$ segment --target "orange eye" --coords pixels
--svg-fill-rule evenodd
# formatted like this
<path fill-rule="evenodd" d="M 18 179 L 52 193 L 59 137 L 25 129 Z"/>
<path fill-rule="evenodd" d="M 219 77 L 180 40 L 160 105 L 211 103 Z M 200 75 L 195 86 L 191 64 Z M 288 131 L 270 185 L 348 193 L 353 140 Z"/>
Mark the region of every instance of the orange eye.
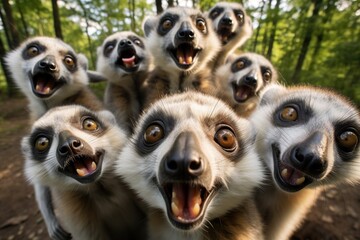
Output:
<path fill-rule="evenodd" d="M 342 150 L 349 152 L 353 151 L 358 144 L 358 136 L 352 131 L 348 130 L 343 132 L 338 136 L 338 142 Z"/>
<path fill-rule="evenodd" d="M 38 138 L 37 137 L 35 144 L 35 149 L 38 151 L 42 152 L 48 149 L 49 148 L 49 144 L 50 142 L 48 138 L 43 136 L 42 136 Z"/>
<path fill-rule="evenodd" d="M 84 120 L 82 124 L 83 129 L 90 131 L 96 131 L 98 129 L 98 125 L 97 122 L 90 118 L 88 118 Z"/>
<path fill-rule="evenodd" d="M 196 26 L 201 32 L 205 32 L 206 30 L 206 24 L 204 20 L 202 19 L 198 19 L 196 22 Z"/>
<path fill-rule="evenodd" d="M 297 110 L 293 107 L 286 107 L 281 111 L 280 115 L 280 119 L 284 121 L 290 122 L 291 121 L 296 121 L 298 119 L 298 115 Z"/>
<path fill-rule="evenodd" d="M 219 144 L 224 150 L 230 152 L 235 150 L 236 144 L 236 138 L 234 133 L 228 128 L 220 128 L 215 134 L 214 138 L 215 142 Z"/>
<path fill-rule="evenodd" d="M 271 79 L 272 75 L 270 71 L 268 69 L 263 75 L 264 80 L 265 82 L 269 82 Z"/>
<path fill-rule="evenodd" d="M 70 69 L 73 69 L 75 67 L 75 63 L 72 57 L 68 56 L 67 55 L 64 59 L 64 62 L 66 66 Z"/>
<path fill-rule="evenodd" d="M 162 23 L 162 27 L 164 30 L 168 30 L 172 28 L 173 24 L 171 20 L 168 19 L 166 20 Z"/>
<path fill-rule="evenodd" d="M 160 125 L 155 123 L 147 127 L 147 128 L 144 134 L 144 138 L 145 142 L 149 144 L 153 144 L 160 140 L 164 137 L 164 130 L 162 126 Z"/>
<path fill-rule="evenodd" d="M 239 61 L 235 63 L 237 64 L 235 66 L 237 70 L 240 70 L 244 68 L 245 64 L 246 63 L 242 60 Z"/>
<path fill-rule="evenodd" d="M 40 52 L 38 47 L 34 46 L 30 46 L 27 50 L 27 55 L 32 58 L 33 57 L 34 57 L 38 55 L 39 55 Z"/>

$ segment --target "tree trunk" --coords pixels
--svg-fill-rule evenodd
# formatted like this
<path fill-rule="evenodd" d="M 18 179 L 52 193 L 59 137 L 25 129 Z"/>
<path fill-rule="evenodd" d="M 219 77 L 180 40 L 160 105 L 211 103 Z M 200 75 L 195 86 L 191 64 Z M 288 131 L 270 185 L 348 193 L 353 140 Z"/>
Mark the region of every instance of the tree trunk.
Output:
<path fill-rule="evenodd" d="M 89 33 L 89 29 L 90 25 L 89 23 L 88 14 L 86 9 L 81 0 L 79 0 L 77 1 L 79 5 L 83 11 L 84 16 L 86 24 L 86 33 L 89 46 L 90 60 L 92 64 L 92 66 L 95 66 L 95 62 L 94 51 L 96 54 L 96 50 L 93 49 L 91 38 Z"/>
<path fill-rule="evenodd" d="M 317 18 L 318 18 L 319 12 L 322 2 L 322 0 L 313 0 L 314 6 L 313 10 L 312 15 L 309 19 L 307 26 L 307 27 L 304 38 L 302 44 L 300 52 L 294 72 L 292 78 L 291 78 L 293 83 L 299 83 L 300 81 L 300 75 L 302 68 L 304 62 L 307 54 L 308 50 L 312 37 Z"/>
<path fill-rule="evenodd" d="M 270 61 L 271 61 L 273 46 L 275 41 L 277 26 L 278 21 L 279 17 L 279 13 L 281 0 L 277 0 L 276 3 L 274 11 L 274 13 L 272 16 L 272 27 L 270 35 L 269 43 L 267 53 L 266 55 L 269 60 Z"/>
<path fill-rule="evenodd" d="M 169 0 L 167 1 L 168 3 L 168 7 L 174 7 L 174 0 Z M 195 0 L 193 0 L 193 5 L 195 3 L 196 5 Z"/>
<path fill-rule="evenodd" d="M 258 28 L 257 28 L 254 40 L 253 48 L 253 52 L 256 52 L 256 48 L 258 43 L 258 39 L 261 27 L 263 14 L 264 13 L 264 9 L 266 2 L 265 4 L 265 0 L 262 0 L 262 5 L 260 9 L 260 13 L 259 22 Z"/>
<path fill-rule="evenodd" d="M 63 40 L 63 37 L 61 27 L 61 23 L 60 19 L 58 6 L 57 4 L 57 0 L 51 0 L 52 4 L 53 17 L 54 27 L 56 37 Z"/>
<path fill-rule="evenodd" d="M 15 1 L 17 8 L 18 11 L 20 15 L 20 19 L 23 26 L 25 36 L 27 39 L 30 35 L 29 31 L 28 30 L 28 26 L 26 21 L 25 18 L 24 14 L 22 10 L 21 3 L 20 5 L 19 1 Z"/>
<path fill-rule="evenodd" d="M 313 71 L 316 64 L 317 56 L 321 48 L 322 41 L 324 37 L 326 24 L 330 21 L 333 15 L 333 12 L 336 8 L 335 2 L 332 0 L 328 0 L 327 2 L 327 6 L 325 10 L 325 13 L 322 18 L 321 29 L 317 32 L 319 32 L 316 36 L 316 41 L 314 50 L 312 54 L 311 61 L 309 68 L 309 70 Z"/>
<path fill-rule="evenodd" d="M 8 25 L 9 33 L 11 39 L 10 40 L 9 45 L 11 49 L 13 49 L 19 46 L 20 42 L 19 34 L 18 33 L 14 19 L 12 13 L 11 7 L 8 0 L 2 0 L 3 8 L 4 8 L 6 21 Z"/>
<path fill-rule="evenodd" d="M 0 61 L 5 77 L 7 85 L 7 93 L 8 97 L 12 97 L 15 94 L 16 86 L 7 67 L 5 63 L 4 58 L 6 54 L 6 50 L 2 40 L 0 37 Z"/>
<path fill-rule="evenodd" d="M 12 44 L 11 36 L 10 35 L 10 31 L 8 27 L 9 23 L 8 25 L 7 20 L 1 10 L 0 11 L 0 17 L 3 24 L 1 25 L 3 26 L 6 39 L 7 45 L 8 43 L 9 48 L 11 48 Z"/>
<path fill-rule="evenodd" d="M 268 44 L 267 45 L 268 39 L 268 32 L 269 24 L 267 20 L 265 23 L 265 30 L 262 43 L 262 55 L 265 55 L 266 47 Z M 272 0 L 269 0 L 268 5 L 267 15 L 267 19 L 269 19 L 271 17 L 271 13 L 272 9 L 271 10 Z"/>
<path fill-rule="evenodd" d="M 162 1 L 163 0 L 158 0 L 154 1 L 156 2 L 156 8 L 157 14 L 161 14 L 163 12 Z"/>

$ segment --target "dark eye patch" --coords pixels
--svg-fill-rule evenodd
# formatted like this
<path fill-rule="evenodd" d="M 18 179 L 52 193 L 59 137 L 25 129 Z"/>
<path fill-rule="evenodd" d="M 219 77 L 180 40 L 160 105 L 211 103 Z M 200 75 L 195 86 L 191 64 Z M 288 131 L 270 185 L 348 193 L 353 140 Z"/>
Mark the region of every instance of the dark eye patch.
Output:
<path fill-rule="evenodd" d="M 150 115 L 146 120 L 144 124 L 143 123 L 143 128 L 140 132 L 135 141 L 135 144 L 138 154 L 142 156 L 146 155 L 150 153 L 156 149 L 158 147 L 174 128 L 176 123 L 176 119 L 172 116 L 169 115 L 162 111 L 160 111 Z M 156 124 L 160 126 L 163 130 L 163 138 L 155 143 L 150 145 L 145 142 L 144 138 L 144 134 L 149 126 L 153 124 Z"/>
<path fill-rule="evenodd" d="M 49 146 L 51 146 L 53 137 L 54 136 L 54 132 L 53 128 L 49 126 L 50 127 L 39 128 L 34 131 L 31 135 L 29 141 L 29 143 L 31 147 L 32 156 L 35 161 L 44 162 L 48 154 L 50 147 L 46 150 L 41 152 L 35 149 L 36 140 L 40 137 L 47 137 L 45 138 L 49 139 Z"/>
<path fill-rule="evenodd" d="M 169 32 L 179 19 L 179 16 L 175 14 L 168 13 L 161 17 L 157 30 L 157 31 L 160 36 L 164 36 L 165 35 Z M 172 25 L 172 27 L 168 28 L 164 28 L 163 25 L 165 21 L 170 21 Z"/>
<path fill-rule="evenodd" d="M 39 52 L 38 55 L 47 50 L 46 46 L 42 45 L 39 41 L 34 41 L 29 43 L 28 43 L 22 52 L 22 56 L 24 60 L 27 60 L 32 58 L 34 56 L 29 55 L 28 50 L 29 48 L 33 47 L 37 48 Z"/>
<path fill-rule="evenodd" d="M 313 116 L 313 112 L 311 108 L 310 107 L 306 105 L 305 101 L 301 99 L 292 99 L 282 104 L 274 111 L 273 116 L 273 121 L 274 125 L 281 127 L 290 127 L 301 124 L 304 124 L 309 121 L 309 119 Z M 282 118 L 282 113 L 285 108 L 292 108 L 296 110 L 297 116 L 296 120 L 295 121 L 291 121 L 285 120 Z"/>

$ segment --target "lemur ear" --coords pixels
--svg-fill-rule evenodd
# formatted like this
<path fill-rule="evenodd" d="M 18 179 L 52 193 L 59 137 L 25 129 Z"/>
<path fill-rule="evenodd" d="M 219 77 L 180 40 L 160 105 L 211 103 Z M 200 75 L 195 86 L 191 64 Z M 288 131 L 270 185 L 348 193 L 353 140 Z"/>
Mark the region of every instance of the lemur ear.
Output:
<path fill-rule="evenodd" d="M 148 37 L 153 29 L 155 29 L 156 23 L 156 19 L 158 19 L 154 16 L 150 16 L 146 17 L 143 21 L 142 26 L 143 32 L 144 30 L 145 37 Z"/>
<path fill-rule="evenodd" d="M 87 70 L 86 72 L 89 79 L 89 82 L 94 83 L 102 82 L 107 81 L 107 78 L 105 76 L 98 72 L 97 71 Z"/>
<path fill-rule="evenodd" d="M 80 53 L 76 55 L 78 56 L 77 57 L 78 65 L 84 69 L 85 70 L 89 69 L 88 68 L 88 60 L 86 56 L 84 54 Z"/>
<path fill-rule="evenodd" d="M 264 88 L 262 92 L 260 94 L 260 106 L 269 104 L 282 95 L 283 95 L 286 90 L 286 87 L 282 85 L 275 83 L 271 84 L 270 84 Z"/>

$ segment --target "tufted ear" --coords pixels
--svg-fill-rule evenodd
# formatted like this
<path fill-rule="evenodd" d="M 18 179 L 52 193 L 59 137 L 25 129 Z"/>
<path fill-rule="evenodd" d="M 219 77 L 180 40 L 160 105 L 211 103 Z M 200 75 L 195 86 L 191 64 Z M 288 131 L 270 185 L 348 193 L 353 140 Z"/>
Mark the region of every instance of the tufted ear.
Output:
<path fill-rule="evenodd" d="M 262 105 L 266 105 L 272 102 L 276 99 L 278 98 L 286 92 L 286 87 L 282 85 L 274 83 L 266 86 L 260 94 L 260 106 Z"/>
<path fill-rule="evenodd" d="M 107 78 L 100 73 L 96 71 L 87 70 L 86 72 L 89 79 L 90 84 L 91 83 L 95 83 L 107 81 Z"/>
<path fill-rule="evenodd" d="M 149 16 L 147 17 L 143 20 L 142 27 L 143 30 L 146 38 L 147 37 L 150 35 L 151 31 L 155 29 L 156 25 L 156 23 L 157 17 L 153 16 Z"/>
<path fill-rule="evenodd" d="M 76 55 L 78 56 L 77 57 L 78 65 L 80 66 L 85 70 L 89 69 L 88 68 L 88 60 L 86 56 L 84 54 L 80 53 Z"/>

